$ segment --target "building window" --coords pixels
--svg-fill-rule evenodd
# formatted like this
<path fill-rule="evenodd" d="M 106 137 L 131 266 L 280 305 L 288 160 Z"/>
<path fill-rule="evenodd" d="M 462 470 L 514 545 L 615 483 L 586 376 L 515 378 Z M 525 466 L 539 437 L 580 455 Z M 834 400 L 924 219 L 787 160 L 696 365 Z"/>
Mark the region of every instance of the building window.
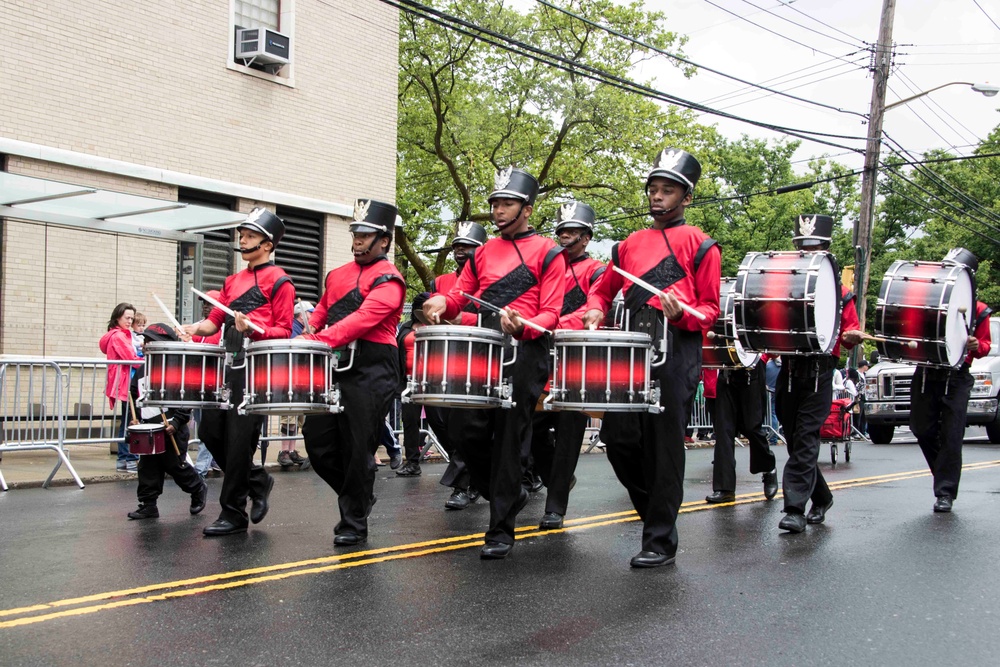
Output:
<path fill-rule="evenodd" d="M 280 31 L 280 0 L 235 0 L 235 22 L 237 27 L 244 28 L 262 27 Z"/>
<path fill-rule="evenodd" d="M 284 269 L 294 282 L 298 298 L 316 303 L 322 294 L 324 277 L 322 271 L 323 262 L 322 251 L 324 235 L 324 214 L 287 207 L 277 206 L 276 214 L 285 222 L 285 234 L 274 254 L 275 264 Z"/>

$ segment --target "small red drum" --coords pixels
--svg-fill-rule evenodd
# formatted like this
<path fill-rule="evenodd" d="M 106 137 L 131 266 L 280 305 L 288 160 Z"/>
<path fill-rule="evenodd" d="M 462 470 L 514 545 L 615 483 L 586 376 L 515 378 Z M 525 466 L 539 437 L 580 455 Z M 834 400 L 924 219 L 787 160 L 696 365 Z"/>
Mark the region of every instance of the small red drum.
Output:
<path fill-rule="evenodd" d="M 413 366 L 403 401 L 419 404 L 461 408 L 496 408 L 509 406 L 510 388 L 503 380 L 504 338 L 500 332 L 488 328 L 450 325 L 425 326 L 415 331 Z"/>
<path fill-rule="evenodd" d="M 294 415 L 311 413 L 340 412 L 344 409 L 339 404 L 339 392 L 332 384 L 332 373 L 336 365 L 333 351 L 326 343 L 310 340 L 279 339 L 255 342 L 248 345 L 246 357 L 246 397 L 241 409 L 248 414 Z"/>
<path fill-rule="evenodd" d="M 709 337 L 707 331 L 703 336 L 703 367 L 711 369 L 752 368 L 760 358 L 759 354 L 745 350 L 736 334 L 734 315 L 735 303 L 733 294 L 736 283 L 736 278 L 723 277 L 721 282 L 720 299 L 720 315 L 710 331 L 715 336 Z"/>
<path fill-rule="evenodd" d="M 659 412 L 659 389 L 651 389 L 651 366 L 652 342 L 649 334 L 632 332 L 605 330 L 557 330 L 554 334 L 555 363 L 548 402 L 552 409 L 595 412 Z"/>
<path fill-rule="evenodd" d="M 166 452 L 166 429 L 163 424 L 147 423 L 128 426 L 126 438 L 130 454 L 149 455 L 161 454 Z"/>
<path fill-rule="evenodd" d="M 221 346 L 205 344 L 161 341 L 145 343 L 145 376 L 147 380 L 147 388 L 141 400 L 143 406 L 158 407 L 221 408 L 225 406 L 223 373 L 225 352 Z"/>
<path fill-rule="evenodd" d="M 792 252 L 747 253 L 739 269 L 734 290 L 734 319 L 737 338 L 746 350 L 791 355 L 811 355 L 830 354 L 837 343 L 842 306 L 839 277 L 833 255 L 825 252 Z"/>
<path fill-rule="evenodd" d="M 946 367 L 959 367 L 966 355 L 965 347 L 969 332 L 968 326 L 975 318 L 975 284 L 971 273 L 966 266 L 933 262 L 895 261 L 883 277 L 876 308 L 875 325 L 876 336 L 893 339 L 889 342 L 876 341 L 876 346 L 881 356 L 894 361 L 903 361 L 922 365 Z M 917 344 L 912 348 L 908 345 L 911 341 Z"/>

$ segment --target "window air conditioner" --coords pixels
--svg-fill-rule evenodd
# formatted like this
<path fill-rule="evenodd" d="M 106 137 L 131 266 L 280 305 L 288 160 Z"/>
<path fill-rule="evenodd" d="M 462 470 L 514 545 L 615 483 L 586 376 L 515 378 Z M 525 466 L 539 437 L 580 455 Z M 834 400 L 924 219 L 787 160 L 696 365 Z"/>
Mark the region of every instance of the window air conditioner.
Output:
<path fill-rule="evenodd" d="M 284 65 L 290 63 L 290 37 L 267 28 L 250 28 L 248 29 L 238 29 L 237 35 L 236 58 L 243 61 L 247 65 L 254 63 L 268 65 Z"/>

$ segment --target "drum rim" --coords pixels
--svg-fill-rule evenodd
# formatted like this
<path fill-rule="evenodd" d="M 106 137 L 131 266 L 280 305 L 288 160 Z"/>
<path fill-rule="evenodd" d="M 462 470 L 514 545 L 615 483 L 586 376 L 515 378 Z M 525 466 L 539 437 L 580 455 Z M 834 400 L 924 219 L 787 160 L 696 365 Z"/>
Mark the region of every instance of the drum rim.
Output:
<path fill-rule="evenodd" d="M 165 431 L 165 426 L 161 423 L 142 423 L 134 425 L 127 425 L 127 431 L 154 433 L 160 431 Z"/>
<path fill-rule="evenodd" d="M 626 345 L 630 347 L 652 346 L 652 339 L 649 333 L 606 329 L 589 330 L 567 329 L 559 329 L 554 332 L 554 344 L 567 343 L 600 343 L 615 342 L 619 347 L 628 342 L 641 343 L 641 345 Z"/>
<path fill-rule="evenodd" d="M 504 333 L 489 328 L 460 325 L 434 325 L 423 327 L 414 331 L 415 340 L 453 340 L 457 339 L 468 340 L 477 340 L 481 342 L 492 344 L 503 344 Z"/>
<path fill-rule="evenodd" d="M 215 356 L 224 356 L 225 350 L 219 345 L 200 343 L 188 343 L 176 341 L 147 341 L 144 346 L 144 356 L 148 357 L 150 353 L 167 352 L 188 352 L 196 355 Z"/>
<path fill-rule="evenodd" d="M 323 354 L 332 354 L 333 350 L 330 346 L 323 342 L 314 340 L 284 339 L 267 340 L 251 342 L 247 349 L 247 354 L 250 355 L 255 353 L 272 352 L 298 353 L 313 352 L 317 352 Z"/>

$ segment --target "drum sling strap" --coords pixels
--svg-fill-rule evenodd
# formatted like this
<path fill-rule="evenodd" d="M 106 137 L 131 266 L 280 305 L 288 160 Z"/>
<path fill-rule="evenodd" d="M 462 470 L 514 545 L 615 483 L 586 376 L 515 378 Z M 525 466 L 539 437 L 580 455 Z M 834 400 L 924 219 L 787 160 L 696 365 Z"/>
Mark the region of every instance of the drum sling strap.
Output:
<path fill-rule="evenodd" d="M 270 298 L 264 295 L 256 281 L 256 273 L 254 273 L 255 285 L 228 304 L 231 310 L 247 314 L 268 303 L 281 286 L 287 283 L 292 284 L 289 276 L 282 276 L 277 279 L 270 290 Z M 237 330 L 235 326 L 235 319 L 231 316 L 227 316 L 225 320 L 225 327 L 222 338 L 226 352 L 233 355 L 233 368 L 241 368 L 245 357 L 243 345 L 245 337 L 244 333 Z"/>

